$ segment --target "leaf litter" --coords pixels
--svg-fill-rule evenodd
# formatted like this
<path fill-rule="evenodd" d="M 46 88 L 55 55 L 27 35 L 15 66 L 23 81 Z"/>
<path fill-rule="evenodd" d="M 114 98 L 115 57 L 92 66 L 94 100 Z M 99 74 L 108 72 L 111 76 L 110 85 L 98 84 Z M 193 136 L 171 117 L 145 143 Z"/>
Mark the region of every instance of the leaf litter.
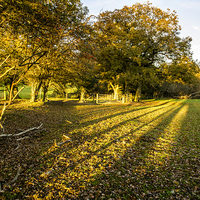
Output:
<path fill-rule="evenodd" d="M 4 125 L 6 134 L 15 134 L 19 131 L 38 126 L 43 122 L 43 127 L 40 131 L 26 139 L 17 143 L 11 138 L 6 141 L 0 141 L 1 145 L 0 153 L 1 157 L 0 174 L 2 183 L 8 182 L 16 175 L 18 164 L 22 167 L 18 179 L 1 193 L 2 199 L 126 199 L 200 199 L 200 159 L 199 114 L 200 110 L 199 101 L 158 101 L 114 105 L 110 104 L 98 105 L 87 105 L 70 102 L 48 103 L 31 103 L 22 101 L 12 105 L 5 115 Z M 72 141 L 59 146 L 66 138 Z"/>

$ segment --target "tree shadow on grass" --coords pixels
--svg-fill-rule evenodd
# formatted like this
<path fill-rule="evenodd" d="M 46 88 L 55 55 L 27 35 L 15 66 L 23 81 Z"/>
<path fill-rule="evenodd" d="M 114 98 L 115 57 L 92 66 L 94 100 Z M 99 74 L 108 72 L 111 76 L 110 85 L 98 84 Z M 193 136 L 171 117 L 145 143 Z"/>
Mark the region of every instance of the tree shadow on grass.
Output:
<path fill-rule="evenodd" d="M 169 164 L 167 166 L 170 172 L 171 176 L 171 180 L 174 184 L 174 192 L 182 194 L 183 198 L 192 199 L 200 199 L 200 141 L 200 128 L 199 124 L 200 120 L 199 112 L 200 114 L 199 100 L 190 100 L 192 101 L 187 103 L 188 109 L 187 107 L 187 112 L 183 121 L 180 130 L 176 136 L 172 150 L 172 153 Z"/>
<path fill-rule="evenodd" d="M 74 188 L 72 189 L 81 195 L 75 199 L 98 199 L 103 198 L 107 199 L 111 198 L 116 199 L 146 198 L 147 199 L 159 196 L 159 192 L 164 187 L 159 185 L 164 183 L 156 176 L 161 174 L 156 171 L 155 164 L 147 165 L 146 160 L 147 156 L 155 145 L 159 138 L 163 136 L 165 128 L 169 125 L 174 116 L 179 112 L 184 105 L 180 105 L 176 107 L 173 107 L 166 112 L 159 115 L 146 124 L 144 123 L 135 129 L 133 129 L 128 133 L 120 136 L 114 139 L 110 142 L 101 146 L 100 148 L 95 151 L 89 153 L 88 155 L 76 160 L 76 163 L 69 164 L 64 169 L 58 162 L 57 170 L 53 173 L 54 181 L 58 176 L 58 182 L 63 173 L 69 175 L 69 178 L 74 181 L 68 180 L 66 183 L 68 188 Z M 140 135 L 136 138 L 134 133 L 153 122 L 163 118 L 159 124 L 155 126 L 145 133 Z M 98 160 L 94 162 L 92 168 L 100 171 L 91 176 L 89 168 L 94 157 Z M 126 125 L 126 122 L 136 120 L 133 118 L 119 124 L 115 128 Z M 124 147 L 122 144 L 127 137 L 128 139 L 129 145 Z M 67 199 L 72 198 L 72 196 L 68 192 L 64 192 Z M 115 153 L 117 157 L 108 151 L 116 147 Z M 166 190 L 164 195 L 169 195 Z M 55 193 L 59 191 L 54 188 Z M 123 147 L 124 151 L 120 152 Z M 72 176 L 76 173 L 75 178 Z M 67 160 L 70 157 L 66 157 Z M 84 178 L 80 176 L 85 176 Z M 102 164 L 103 168 L 101 169 Z"/>
<path fill-rule="evenodd" d="M 149 122 L 147 123 L 145 123 L 136 128 L 129 131 L 129 133 L 121 136 L 117 137 L 110 142 L 104 145 L 99 149 L 95 151 L 90 155 L 78 161 L 78 163 L 80 163 L 94 155 L 95 155 L 99 152 L 101 152 L 105 150 L 114 143 L 121 140 L 130 135 L 134 135 L 134 132 L 136 132 L 146 126 L 155 121 L 161 117 L 166 115 L 168 113 L 171 113 L 172 116 L 173 115 L 180 110 L 182 106 L 177 108 L 172 108 L 170 109 L 166 112 L 160 115 Z M 148 150 L 147 142 L 149 142 L 149 145 L 151 145 L 155 142 L 157 137 L 160 137 L 162 130 L 157 128 L 159 125 L 156 127 L 152 127 L 154 128 L 150 130 L 156 132 L 157 132 L 156 136 L 155 137 L 151 136 L 151 137 L 149 136 L 151 132 L 149 133 L 144 134 L 137 138 L 138 144 L 141 144 L 142 142 L 143 141 Z M 126 124 L 127 123 L 131 121 L 133 121 L 139 118 L 148 114 L 157 111 L 155 110 L 152 111 L 139 116 L 122 122 L 118 124 L 113 126 L 111 129 L 115 129 Z M 102 134 L 109 131 L 109 129 L 108 129 L 105 131 L 100 132 L 99 131 L 98 136 L 102 136 Z M 87 141 L 91 141 L 93 138 L 90 137 L 90 140 L 87 140 Z M 78 146 L 73 146 L 73 148 L 76 148 Z M 175 110 L 172 114 L 171 112 L 174 110 Z M 84 138 L 84 142 L 86 141 L 85 139 Z M 168 123 L 170 122 L 165 121 Z M 72 166 L 75 167 L 76 165 Z M 160 123 L 163 124 L 163 122 Z M 81 143 L 77 144 L 80 145 L 80 144 Z M 136 135 L 135 137 L 137 137 Z M 170 116 L 169 117 L 170 119 Z M 136 145 L 137 147 L 137 144 Z"/>
<path fill-rule="evenodd" d="M 117 136 L 112 141 L 100 146 L 100 148 L 92 152 L 88 151 L 89 155 L 85 156 L 81 159 L 76 160 L 76 163 L 72 163 L 66 167 L 65 168 L 66 172 L 71 171 L 73 171 L 72 172 L 77 170 L 77 166 L 83 164 L 88 161 L 94 156 L 100 157 L 103 158 L 106 154 L 109 155 L 106 152 L 109 147 L 118 143 L 121 143 L 121 140 L 132 135 L 137 131 L 148 125 L 144 123 L 135 129 L 130 130 L 128 134 Z M 125 126 L 127 123 L 132 122 L 137 120 L 141 117 L 144 117 L 145 115 L 152 114 L 157 111 L 161 109 L 159 107 L 153 110 L 129 119 L 121 122 L 104 130 L 89 136 L 88 137 L 83 135 L 83 139 L 78 142 L 79 143 L 73 142 L 76 144 L 75 145 L 67 147 L 67 151 L 78 148 L 80 145 L 87 141 L 87 142 L 91 142 L 94 138 L 95 137 L 104 137 L 105 133 L 110 131 L 113 129 L 117 129 L 122 126 Z M 116 114 L 111 114 L 109 118 L 116 117 L 117 116 L 122 116 L 126 114 L 131 113 L 137 111 L 134 109 L 129 111 L 123 112 Z M 111 167 L 113 170 L 120 164 L 119 159 L 117 160 L 111 156 L 109 158 L 112 162 L 112 167 Z M 60 116 L 61 118 L 62 116 L 61 121 L 55 122 L 59 125 L 65 117 L 65 112 Z M 59 175 L 59 169 L 58 171 L 56 170 L 54 174 L 54 176 L 55 176 Z M 99 181 L 99 177 L 100 177 L 103 175 L 100 175 L 100 176 L 95 178 L 94 182 Z M 159 128 L 155 127 L 152 129 L 157 130 L 160 135 L 160 131 Z M 144 137 L 147 138 L 145 139 L 151 140 L 151 138 L 149 135 Z M 158 119 L 163 116 L 161 115 L 157 116 L 154 120 Z M 101 121 L 108 119 L 108 118 L 102 118 L 98 119 Z M 91 187 L 95 186 L 95 183 L 91 182 Z M 98 164 L 101 162 L 97 162 L 95 168 L 98 168 Z M 138 139 L 144 142 L 144 138 L 143 139 L 139 137 Z M 73 129 L 71 130 L 78 128 L 75 126 L 70 128 Z M 51 157 L 56 157 L 52 152 Z M 95 122 L 91 120 L 91 124 L 95 124 Z M 154 138 L 152 141 L 154 144 L 156 141 Z M 100 181 L 96 186 L 102 186 L 98 184 L 102 183 Z M 171 108 L 169 112 L 174 110 L 173 109 L 175 108 Z M 137 151 L 136 157 L 140 154 Z M 76 183 L 78 181 L 78 185 L 81 185 L 77 179 Z M 31 109 L 31 112 L 36 112 L 37 110 L 32 111 Z M 34 166 L 38 165 L 34 162 Z M 47 114 L 46 119 L 49 118 Z M 73 107 L 69 109 L 73 109 L 75 107 Z M 147 149 L 151 147 L 147 146 Z M 59 157 L 59 155 L 55 155 L 58 157 Z M 171 106 L 173 105 L 169 105 L 169 107 Z M 58 166 L 59 168 L 59 164 L 58 162 Z M 36 183 L 34 187 L 36 187 Z M 138 146 L 140 143 L 139 141 Z M 98 200 L 98 195 L 97 198 Z"/>
<path fill-rule="evenodd" d="M 154 112 L 158 111 L 163 108 L 161 108 L 159 107 L 150 111 L 146 112 L 145 113 L 145 109 L 148 109 L 148 106 L 147 108 L 135 109 L 123 112 L 117 113 L 119 114 L 110 115 L 110 116 L 97 119 L 98 123 L 102 121 L 104 121 L 108 119 L 113 118 L 117 116 L 122 116 L 126 114 L 133 113 L 142 110 L 144 110 L 144 113 L 134 117 L 130 118 L 129 118 L 118 123 L 113 125 L 112 123 L 109 128 L 105 128 L 107 129 L 96 132 L 95 132 L 91 135 L 92 134 L 88 134 L 83 131 L 76 132 L 76 133 L 72 138 L 74 142 L 73 143 L 73 148 L 76 148 L 87 141 L 87 142 L 91 142 L 94 138 L 104 137 L 105 134 L 110 131 L 116 129 L 129 123 L 134 121 L 136 122 L 139 118 L 144 117 L 149 114 L 153 114 Z M 144 124 L 140 126 L 138 127 L 140 128 L 137 128 L 133 131 L 136 131 L 147 125 L 148 124 Z M 172 110 L 175 103 L 171 104 L 167 106 L 166 104 L 166 107 L 172 107 L 171 111 Z M 93 125 L 95 121 L 91 121 L 91 124 L 90 123 L 86 125 L 92 125 Z M 82 124 L 82 129 L 85 125 L 86 124 Z M 156 119 L 160 117 L 159 115 Z M 116 137 L 118 137 L 117 134 Z M 116 138 L 115 140 L 117 140 Z M 81 138 L 83 139 L 80 139 Z M 77 141 L 79 142 L 76 142 Z"/>
<path fill-rule="evenodd" d="M 171 102 L 166 102 L 158 105 L 153 106 L 149 106 L 139 107 L 133 107 L 133 109 L 126 111 L 122 112 L 118 112 L 114 114 L 106 116 L 106 117 L 99 118 L 94 120 L 87 121 L 81 124 L 84 126 L 85 125 L 89 125 L 93 124 L 97 122 L 103 121 L 108 119 L 113 118 L 117 116 L 126 114 L 139 111 L 139 110 L 143 110 L 151 108 L 157 107 L 161 108 L 160 107 L 170 103 Z M 173 103 L 168 106 L 171 106 L 176 103 Z M 121 106 L 123 106 L 122 104 Z M 128 106 L 127 104 L 126 106 Z M 105 111 L 106 113 L 106 110 Z"/>
<path fill-rule="evenodd" d="M 150 130 L 146 133 L 137 138 L 136 143 L 131 147 L 127 148 L 123 155 L 119 155 L 119 159 L 117 160 L 110 158 L 113 161 L 110 160 L 111 166 L 107 165 L 105 168 L 103 173 L 99 175 L 88 185 L 91 187 L 83 191 L 80 195 L 80 199 L 90 198 L 93 199 L 99 199 L 103 198 L 107 199 L 111 198 L 116 199 L 143 199 L 168 198 L 174 195 L 170 192 L 171 187 L 167 189 L 165 183 L 169 186 L 173 183 L 169 180 L 165 180 L 165 173 L 163 176 L 162 171 L 164 168 L 164 166 L 157 169 L 154 163 L 147 165 L 146 159 L 149 154 L 154 147 L 159 138 L 165 134 L 165 129 L 170 123 L 173 118 L 181 109 L 185 105 L 181 105 L 181 106 L 175 109 L 169 110 L 168 114 L 166 113 L 162 115 L 167 115 L 165 119 L 158 124 L 155 128 Z M 96 156 L 101 156 L 105 154 L 107 147 L 116 142 L 114 141 L 95 152 Z M 122 139 L 131 134 L 126 135 L 122 136 L 117 140 L 123 142 Z M 156 127 L 159 131 L 155 131 Z M 92 156 L 90 156 L 86 159 L 88 159 Z M 94 193 L 90 192 L 94 190 Z M 81 161 L 77 162 L 80 163 Z"/>

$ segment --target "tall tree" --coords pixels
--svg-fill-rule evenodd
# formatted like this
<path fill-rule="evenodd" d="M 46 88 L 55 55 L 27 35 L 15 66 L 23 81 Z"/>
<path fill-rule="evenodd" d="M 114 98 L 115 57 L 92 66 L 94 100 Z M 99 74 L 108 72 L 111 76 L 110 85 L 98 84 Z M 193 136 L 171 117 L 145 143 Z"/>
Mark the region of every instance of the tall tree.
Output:
<path fill-rule="evenodd" d="M 107 80 L 116 80 L 116 77 L 122 77 L 125 83 L 129 84 L 134 81 L 138 85 L 137 96 L 140 96 L 142 84 L 147 78 L 151 77 L 151 82 L 153 82 L 153 77 L 155 77 L 157 67 L 159 62 L 166 60 L 171 61 L 185 55 L 191 56 L 190 53 L 190 45 L 191 39 L 190 37 L 182 38 L 179 35 L 181 28 L 178 22 L 178 17 L 175 11 L 171 12 L 169 10 L 165 11 L 153 6 L 150 3 L 142 4 L 137 3 L 130 7 L 125 6 L 125 7 L 119 10 L 115 10 L 112 12 L 105 12 L 100 14 L 95 25 L 98 35 L 97 40 L 99 45 L 98 52 L 99 70 L 104 78 L 107 73 Z M 107 55 L 105 57 L 106 52 L 110 52 Z M 136 100 L 140 100 L 137 97 Z"/>
<path fill-rule="evenodd" d="M 11 40 L 3 43 L 2 53 L 4 54 L 1 61 L 2 69 L 2 73 L 1 77 L 5 76 L 13 71 L 17 72 L 17 75 L 12 83 L 13 87 L 18 84 L 32 67 L 41 64 L 40 59 L 46 59 L 45 63 L 49 63 L 48 59 L 49 51 L 54 48 L 60 46 L 64 43 L 71 43 L 78 38 L 77 37 L 82 30 L 81 28 L 88 11 L 86 7 L 83 8 L 81 3 L 79 0 L 49 1 L 38 0 L 34 1 L 31 0 L 19 1 L 14 2 L 11 0 L 0 1 L 0 17 L 1 21 L 0 26 L 0 31 L 3 39 L 9 33 Z M 11 54 L 18 54 L 20 58 L 17 62 L 15 58 L 15 66 L 10 66 L 7 61 L 9 56 L 11 59 Z M 18 45 L 13 51 L 6 51 L 15 44 L 16 38 L 19 40 L 19 44 L 24 47 L 23 52 L 19 49 Z M 63 48 L 59 53 L 66 56 L 66 49 Z M 48 69 L 46 67 L 46 73 L 48 73 Z M 59 58 L 56 53 L 56 58 L 59 59 Z M 20 68 L 21 73 L 18 73 Z"/>

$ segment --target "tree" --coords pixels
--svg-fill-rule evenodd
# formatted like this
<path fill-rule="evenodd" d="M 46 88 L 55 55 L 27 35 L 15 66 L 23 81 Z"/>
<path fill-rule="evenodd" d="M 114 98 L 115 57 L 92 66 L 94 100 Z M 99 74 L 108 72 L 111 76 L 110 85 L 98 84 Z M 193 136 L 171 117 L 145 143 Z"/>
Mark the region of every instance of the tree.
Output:
<path fill-rule="evenodd" d="M 165 60 L 172 61 L 186 55 L 191 56 L 190 47 L 191 38 L 189 37 L 181 39 L 179 35 L 181 28 L 178 23 L 178 18 L 175 11 L 170 12 L 170 10 L 164 11 L 156 7 L 153 7 L 150 3 L 142 4 L 137 3 L 130 7 L 125 6 L 124 8 L 110 12 L 107 11 L 99 15 L 95 25 L 98 35 L 97 39 L 98 43 L 98 54 L 99 70 L 102 75 L 102 78 L 109 80 L 116 80 L 116 76 L 122 78 L 126 85 L 133 83 L 139 85 L 136 94 L 136 100 L 139 100 L 142 86 L 147 79 L 153 84 L 159 63 L 165 61 Z"/>
<path fill-rule="evenodd" d="M 163 77 L 166 82 L 173 83 L 175 82 L 185 84 L 190 84 L 194 83 L 196 79 L 196 75 L 199 71 L 199 68 L 196 62 L 195 62 L 188 57 L 186 56 L 181 56 L 181 57 L 177 59 L 170 63 L 165 63 L 160 69 L 163 75 Z"/>
<path fill-rule="evenodd" d="M 33 66 L 38 65 L 40 59 L 44 57 L 49 51 L 51 49 L 57 46 L 64 42 L 69 43 L 77 38 L 76 34 L 81 31 L 81 27 L 86 14 L 88 13 L 88 9 L 85 7 L 83 8 L 81 3 L 79 0 L 49 1 L 44 1 L 38 0 L 34 2 L 30 0 L 14 2 L 10 0 L 6 0 L 0 3 L 0 19 L 2 19 L 0 26 L 2 36 L 6 36 L 5 31 L 9 33 L 12 37 L 11 41 L 7 44 L 9 48 L 15 41 L 17 35 L 19 40 L 23 43 L 25 53 L 21 54 L 19 53 L 20 58 L 15 66 L 5 67 L 5 70 L 1 71 L 3 73 L 1 77 L 8 74 L 14 69 L 19 71 L 19 67 L 23 72 L 17 74 L 18 76 L 18 80 L 15 75 L 15 81 L 12 82 L 13 87 L 19 83 L 23 79 L 27 73 Z M 10 56 L 9 52 L 5 51 L 3 47 L 4 59 L 1 63 L 6 66 L 6 59 Z M 67 50 L 62 50 L 62 54 Z M 16 54 L 16 50 L 12 52 Z M 45 58 L 47 59 L 47 55 Z"/>
<path fill-rule="evenodd" d="M 94 56 L 93 49 L 93 44 L 91 36 L 92 32 L 89 32 L 91 33 L 87 36 L 82 38 L 82 40 L 80 40 L 78 45 L 77 47 L 76 56 L 74 60 L 74 66 L 72 69 L 72 75 L 73 79 L 71 79 L 72 83 L 76 86 L 79 92 L 80 96 L 80 102 L 84 102 L 85 98 L 85 94 L 88 92 L 93 92 L 94 90 L 94 86 L 96 81 L 95 70 L 94 72 L 95 67 L 96 59 Z"/>

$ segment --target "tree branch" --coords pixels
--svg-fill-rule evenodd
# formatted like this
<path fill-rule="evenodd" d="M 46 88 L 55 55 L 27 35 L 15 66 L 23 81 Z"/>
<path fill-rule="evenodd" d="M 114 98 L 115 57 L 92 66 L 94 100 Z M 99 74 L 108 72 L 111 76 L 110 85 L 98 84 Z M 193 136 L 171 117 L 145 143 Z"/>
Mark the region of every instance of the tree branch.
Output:
<path fill-rule="evenodd" d="M 20 88 L 20 89 L 17 93 L 13 98 L 12 101 L 14 101 L 14 100 L 17 96 L 25 87 L 24 87 Z"/>
<path fill-rule="evenodd" d="M 1 121 L 7 106 L 5 102 L 1 113 L 0 120 Z"/>
<path fill-rule="evenodd" d="M 2 186 L 1 182 L 0 185 L 0 192 L 2 193 L 5 191 L 3 189 L 7 186 L 8 186 L 15 182 L 18 178 L 19 177 L 21 168 L 19 164 L 18 169 L 16 175 L 10 182 L 6 183 Z"/>
<path fill-rule="evenodd" d="M 41 128 L 43 124 L 39 125 L 41 126 L 31 128 L 17 134 L 2 134 L 1 133 L 0 138 L 3 137 L 11 137 L 11 136 L 15 137 L 20 136 L 26 133 L 31 131 L 40 129 Z"/>
<path fill-rule="evenodd" d="M 73 141 L 70 139 L 68 140 L 67 140 L 63 142 L 58 143 L 57 146 L 60 146 L 68 142 L 69 142 Z"/>

